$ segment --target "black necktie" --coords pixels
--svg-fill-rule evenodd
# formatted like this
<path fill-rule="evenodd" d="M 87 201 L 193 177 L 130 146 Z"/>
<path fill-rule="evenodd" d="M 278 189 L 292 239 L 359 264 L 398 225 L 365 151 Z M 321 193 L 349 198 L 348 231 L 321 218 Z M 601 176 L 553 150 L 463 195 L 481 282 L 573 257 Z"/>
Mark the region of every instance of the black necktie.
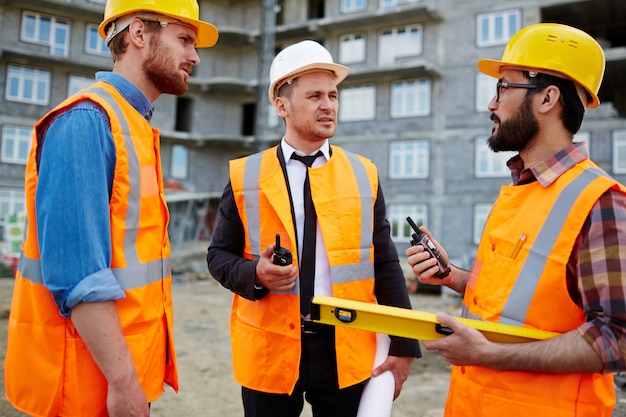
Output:
<path fill-rule="evenodd" d="M 303 245 L 301 253 L 300 268 L 300 302 L 301 314 L 305 317 L 309 314 L 310 304 L 314 294 L 316 230 L 316 214 L 314 205 L 312 200 L 309 180 L 308 169 L 313 163 L 317 157 L 323 155 L 319 150 L 318 153 L 312 156 L 300 156 L 293 152 L 291 158 L 300 161 L 306 165 L 307 169 L 303 187 L 304 199 L 304 209 L 305 215 L 303 237 Z"/>

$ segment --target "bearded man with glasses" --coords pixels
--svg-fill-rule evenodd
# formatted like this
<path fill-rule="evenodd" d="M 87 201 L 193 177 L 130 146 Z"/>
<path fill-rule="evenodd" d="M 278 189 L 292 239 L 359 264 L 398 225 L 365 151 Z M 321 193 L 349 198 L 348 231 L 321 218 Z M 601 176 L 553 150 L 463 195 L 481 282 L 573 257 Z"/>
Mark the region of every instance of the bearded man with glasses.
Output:
<path fill-rule="evenodd" d="M 591 36 L 573 27 L 557 24 L 535 24 L 522 29 L 510 39 L 501 60 L 482 59 L 478 63 L 479 71 L 498 79 L 495 96 L 488 105 L 494 125 L 488 144 L 494 152 L 511 151 L 519 153 L 507 162 L 513 183 L 503 187 L 486 222 L 472 271 L 453 266 L 448 277 L 439 280 L 434 260 L 418 246 L 408 247 L 406 254 L 416 276 L 422 283 L 444 285 L 464 295 L 463 317 L 560 333 L 551 339 L 524 343 L 492 343 L 476 330 L 443 313 L 438 313 L 438 319 L 453 330 L 453 334 L 442 339 L 422 342 L 426 349 L 439 351 L 453 366 L 445 417 L 509 416 L 520 417 L 555 416 L 581 416 L 610 417 L 615 404 L 613 373 L 626 370 L 626 188 L 590 160 L 586 144 L 573 141 L 588 108 L 599 107 L 598 91 L 604 74 L 605 60 L 601 47 Z M 441 254 L 448 255 L 438 243 Z"/>

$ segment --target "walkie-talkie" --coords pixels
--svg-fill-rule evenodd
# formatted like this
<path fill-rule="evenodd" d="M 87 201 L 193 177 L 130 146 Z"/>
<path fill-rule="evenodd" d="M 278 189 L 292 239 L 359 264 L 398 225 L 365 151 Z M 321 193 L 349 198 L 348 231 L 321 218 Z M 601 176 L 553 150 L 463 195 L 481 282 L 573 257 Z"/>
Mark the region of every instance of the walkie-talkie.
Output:
<path fill-rule="evenodd" d="M 287 249 L 280 246 L 280 234 L 276 234 L 276 243 L 275 248 L 273 252 L 274 255 L 273 262 L 276 266 L 277 265 L 283 266 L 292 264 L 292 253 Z"/>
<path fill-rule="evenodd" d="M 435 245 L 426 234 L 420 231 L 418 227 L 410 217 L 407 217 L 406 220 L 415 232 L 412 234 L 412 238 L 410 242 L 413 246 L 419 245 L 434 258 L 438 261 L 438 271 L 435 275 L 439 278 L 442 279 L 449 275 L 451 268 L 446 260 L 437 249 Z"/>

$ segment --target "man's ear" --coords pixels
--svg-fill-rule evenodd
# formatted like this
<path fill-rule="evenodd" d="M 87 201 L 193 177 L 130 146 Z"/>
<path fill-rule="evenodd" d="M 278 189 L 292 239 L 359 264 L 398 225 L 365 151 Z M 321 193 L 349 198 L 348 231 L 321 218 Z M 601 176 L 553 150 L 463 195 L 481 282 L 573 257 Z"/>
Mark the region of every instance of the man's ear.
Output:
<path fill-rule="evenodd" d="M 278 115 L 279 116 L 283 118 L 288 114 L 288 108 L 289 104 L 288 100 L 284 97 L 277 97 L 275 101 L 275 105 L 276 111 Z"/>
<path fill-rule="evenodd" d="M 141 19 L 135 18 L 130 24 L 128 28 L 129 36 L 129 42 L 132 43 L 138 47 L 142 47 L 145 43 L 145 24 Z"/>
<path fill-rule="evenodd" d="M 541 96 L 539 112 L 547 112 L 553 109 L 558 103 L 562 102 L 562 98 L 560 90 L 556 85 L 550 85 L 538 94 Z"/>

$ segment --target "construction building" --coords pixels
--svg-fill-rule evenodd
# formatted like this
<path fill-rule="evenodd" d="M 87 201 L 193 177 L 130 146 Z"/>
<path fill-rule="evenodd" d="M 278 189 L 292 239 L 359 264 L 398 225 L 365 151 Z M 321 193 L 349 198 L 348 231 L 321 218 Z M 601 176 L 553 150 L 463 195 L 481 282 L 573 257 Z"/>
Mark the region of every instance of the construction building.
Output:
<path fill-rule="evenodd" d="M 340 85 L 339 125 L 331 142 L 370 158 L 378 167 L 394 238 L 402 255 L 410 239 L 407 215 L 429 227 L 456 265 L 470 268 L 484 221 L 500 187 L 511 180 L 505 162 L 512 154 L 493 154 L 484 143 L 493 128 L 486 105 L 494 95 L 496 81 L 479 73 L 475 64 L 481 58 L 499 59 L 510 36 L 522 27 L 542 21 L 571 24 L 593 35 L 604 48 L 607 60 L 606 75 L 600 93 L 601 106 L 590 110 L 576 139 L 588 142 L 592 159 L 621 182 L 626 182 L 626 2 L 619 0 L 502 0 L 497 2 L 481 0 L 201 0 L 201 19 L 213 23 L 221 33 L 216 47 L 198 50 L 202 62 L 193 72 L 188 93 L 181 97 L 164 95 L 156 101 L 153 125 L 161 130 L 163 170 L 171 214 L 170 235 L 175 248 L 187 241 L 209 241 L 221 193 L 228 180 L 228 161 L 278 143 L 284 127 L 267 101 L 268 67 L 276 51 L 301 39 L 316 39 L 330 50 L 337 62 L 351 67 L 350 76 Z M 69 94 L 92 82 L 96 71 L 112 69 L 111 57 L 96 31 L 103 14 L 104 0 L 5 0 L 0 2 L 0 77 L 4 91 L 0 99 L 0 212 L 6 235 L 9 216 L 24 210 L 23 177 L 33 123 Z"/>

